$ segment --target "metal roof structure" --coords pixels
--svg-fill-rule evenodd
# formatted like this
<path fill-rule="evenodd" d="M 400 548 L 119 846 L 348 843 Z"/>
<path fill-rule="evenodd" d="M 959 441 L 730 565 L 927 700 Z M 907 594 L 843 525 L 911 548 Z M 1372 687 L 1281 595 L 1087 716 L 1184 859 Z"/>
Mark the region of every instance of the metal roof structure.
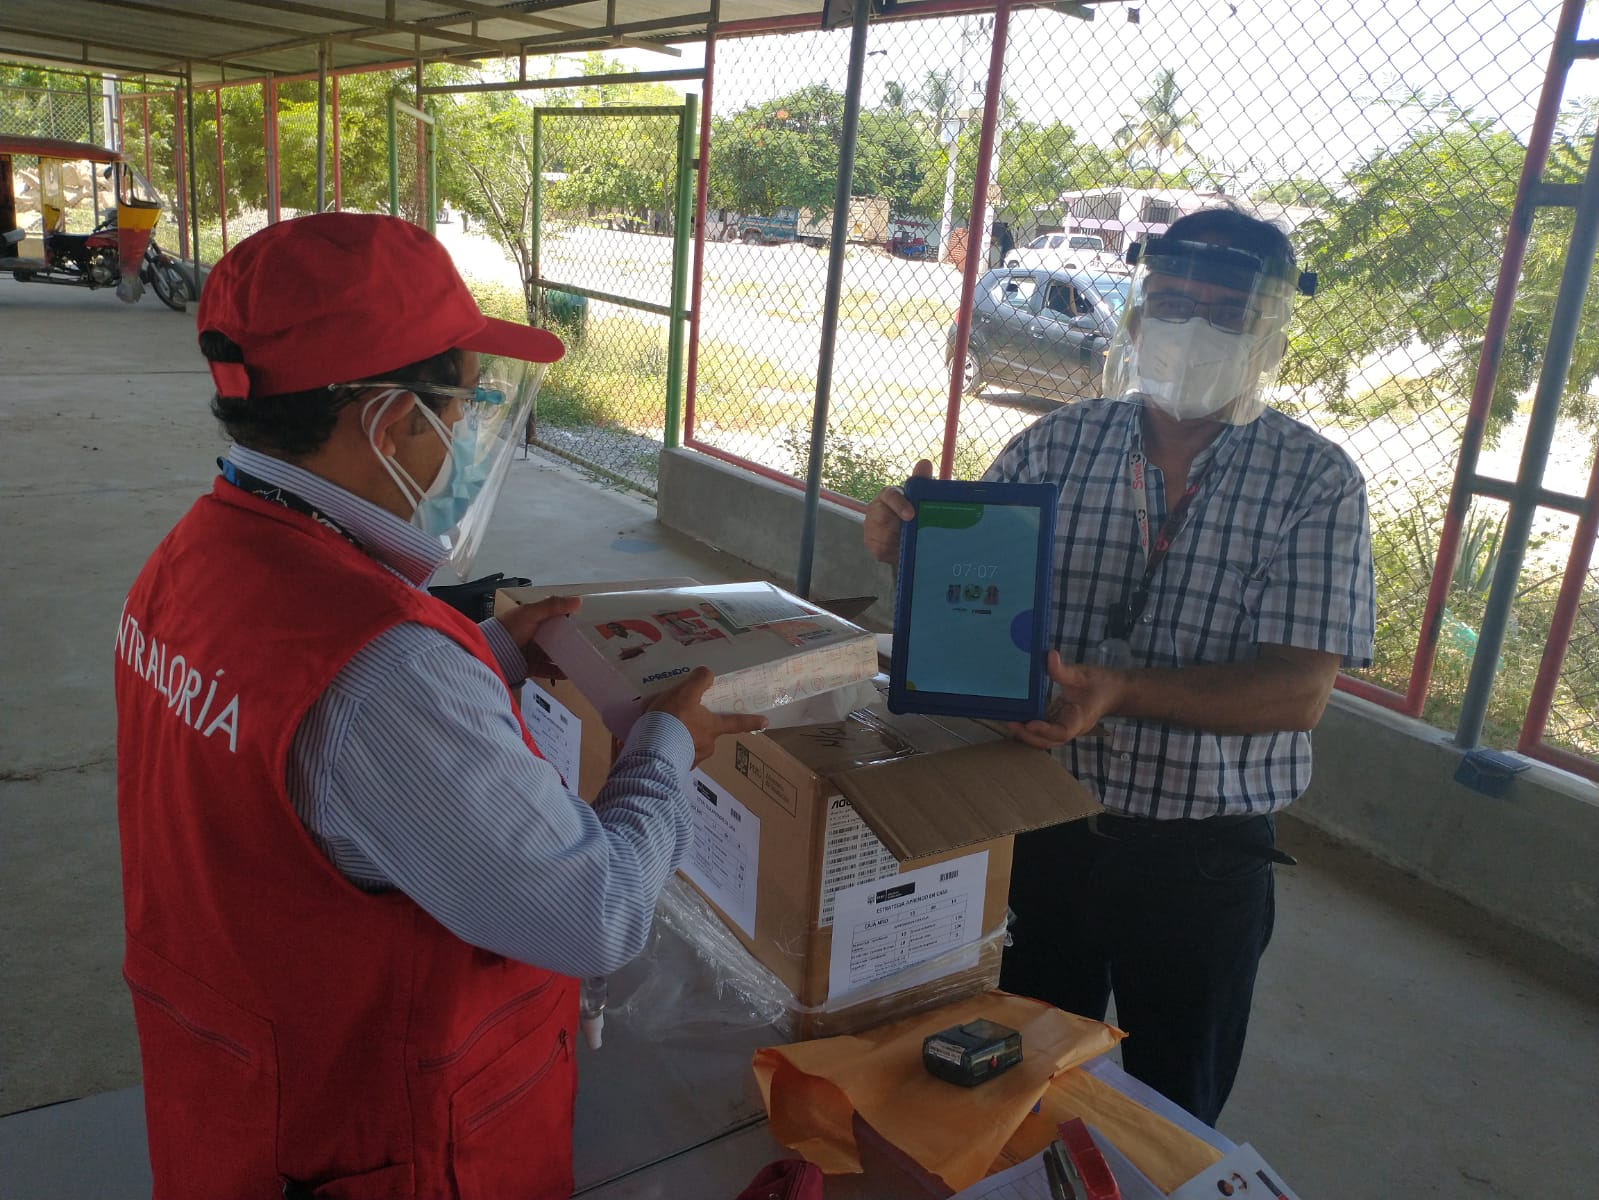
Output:
<path fill-rule="evenodd" d="M 123 74 L 182 75 L 188 67 L 196 85 L 255 76 L 316 73 L 320 46 L 329 45 L 333 65 L 344 68 L 412 61 L 460 61 L 622 47 L 651 48 L 672 54 L 666 43 L 703 40 L 710 29 L 734 23 L 803 18 L 820 22 L 824 0 L 6 0 L 0 7 L 0 60 Z"/>

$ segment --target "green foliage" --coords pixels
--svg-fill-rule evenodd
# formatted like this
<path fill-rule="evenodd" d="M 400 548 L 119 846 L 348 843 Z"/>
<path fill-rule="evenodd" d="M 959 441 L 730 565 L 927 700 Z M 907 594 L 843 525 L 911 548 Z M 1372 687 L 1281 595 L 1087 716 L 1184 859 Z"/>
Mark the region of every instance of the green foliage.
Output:
<path fill-rule="evenodd" d="M 1123 116 L 1124 124 L 1114 135 L 1114 141 L 1126 160 L 1131 162 L 1136 152 L 1143 151 L 1157 172 L 1171 156 L 1183 151 L 1187 145 L 1184 134 L 1199 127 L 1199 118 L 1190 105 L 1184 104 L 1174 68 L 1160 68 L 1150 78 L 1150 94 L 1139 99 L 1134 114 Z"/>
<path fill-rule="evenodd" d="M 771 215 L 780 206 L 792 205 L 823 213 L 832 209 L 838 170 L 844 96 L 825 84 L 812 84 L 769 101 L 749 106 L 732 115 L 713 119 L 711 169 L 708 184 L 711 207 Z M 864 146 L 867 122 L 862 122 L 860 143 Z M 855 194 L 872 194 L 860 189 L 858 177 Z"/>
<path fill-rule="evenodd" d="M 1465 398 L 1444 392 L 1435 379 L 1415 376 L 1391 376 L 1380 383 L 1356 395 L 1335 396 L 1326 402 L 1325 409 L 1342 425 L 1359 428 L 1379 419 L 1401 420 L 1433 413 L 1445 412 L 1455 415 L 1463 414 L 1466 408 Z"/>
<path fill-rule="evenodd" d="M 1283 377 L 1290 384 L 1312 386 L 1334 409 L 1347 402 L 1353 370 L 1368 355 L 1390 353 L 1418 343 L 1437 354 L 1442 364 L 1425 380 L 1441 396 L 1459 403 L 1470 397 L 1526 148 L 1507 129 L 1446 102 L 1433 101 L 1407 142 L 1375 152 L 1349 174 L 1347 195 L 1327 200 L 1325 217 L 1302 228 L 1307 266 L 1319 272 L 1324 290 L 1301 307 Z M 1535 382 L 1567 253 L 1572 213 L 1544 210 L 1534 218 L 1516 305 L 1512 311 L 1491 405 L 1491 434 L 1513 415 L 1519 397 Z M 1564 413 L 1591 425 L 1598 413 L 1599 339 L 1578 338 L 1564 399 Z M 1593 145 L 1592 110 L 1571 110 L 1544 175 L 1548 182 L 1576 182 Z M 1599 287 L 1589 286 L 1581 328 L 1599 328 Z"/>
<path fill-rule="evenodd" d="M 1296 176 L 1288 179 L 1271 182 L 1256 189 L 1250 196 L 1251 201 L 1326 209 L 1337 199 L 1337 192 L 1324 181 L 1313 177 Z"/>
<path fill-rule="evenodd" d="M 675 178 L 677 123 L 669 117 L 547 117 L 539 123 L 541 167 L 533 162 L 534 106 L 513 92 L 491 92 L 441 96 L 439 194 L 474 219 L 512 258 L 524 283 L 524 320 L 535 320 L 532 249 L 534 181 L 542 169 L 546 180 L 541 198 L 546 222 L 555 215 L 578 216 L 615 209 L 631 215 L 670 210 Z M 542 107 L 652 105 L 681 104 L 681 97 L 663 85 L 619 83 L 581 89 L 559 89 L 537 93 Z M 626 73 L 629 68 L 597 54 L 585 58 L 586 74 Z"/>

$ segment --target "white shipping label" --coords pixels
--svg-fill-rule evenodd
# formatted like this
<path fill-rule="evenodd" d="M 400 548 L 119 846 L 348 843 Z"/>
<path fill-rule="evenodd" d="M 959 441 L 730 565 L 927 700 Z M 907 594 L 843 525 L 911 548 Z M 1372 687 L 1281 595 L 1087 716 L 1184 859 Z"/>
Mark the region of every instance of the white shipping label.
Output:
<path fill-rule="evenodd" d="M 523 686 L 522 701 L 523 718 L 540 752 L 560 773 L 568 789 L 574 793 L 578 792 L 581 755 L 581 720 L 550 693 L 530 678 Z"/>
<path fill-rule="evenodd" d="M 876 836 L 847 799 L 837 795 L 829 801 L 825 835 L 818 925 L 825 928 L 833 923 L 835 898 L 842 889 L 896 875 L 899 869 L 899 861 Z"/>
<path fill-rule="evenodd" d="M 865 883 L 840 891 L 835 900 L 829 983 L 829 1001 L 953 951 L 973 945 L 980 939 L 988 860 L 987 850 L 906 872 L 889 879 Z M 922 981 L 912 972 L 906 983 Z"/>
<path fill-rule="evenodd" d="M 692 772 L 694 812 L 693 846 L 681 869 L 685 875 L 748 936 L 754 938 L 759 852 L 759 817 L 701 771 Z"/>
<path fill-rule="evenodd" d="M 744 628 L 813 615 L 811 610 L 795 602 L 774 588 L 766 592 L 752 590 L 738 595 L 714 594 L 709 599 L 733 626 Z"/>

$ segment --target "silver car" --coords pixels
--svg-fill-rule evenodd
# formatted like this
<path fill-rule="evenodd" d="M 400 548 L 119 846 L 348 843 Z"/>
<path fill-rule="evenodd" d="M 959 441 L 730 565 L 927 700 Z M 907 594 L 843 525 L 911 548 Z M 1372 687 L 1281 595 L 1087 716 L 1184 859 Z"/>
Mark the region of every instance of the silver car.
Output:
<path fill-rule="evenodd" d="M 1130 275 L 1013 266 L 989 271 L 977 283 L 968 348 L 962 371 L 964 392 L 975 396 L 984 388 L 1012 391 L 1062 402 L 1100 395 L 1106 348 L 1118 325 L 1131 283 Z M 952 325 L 947 338 L 945 362 L 953 360 L 956 330 Z"/>

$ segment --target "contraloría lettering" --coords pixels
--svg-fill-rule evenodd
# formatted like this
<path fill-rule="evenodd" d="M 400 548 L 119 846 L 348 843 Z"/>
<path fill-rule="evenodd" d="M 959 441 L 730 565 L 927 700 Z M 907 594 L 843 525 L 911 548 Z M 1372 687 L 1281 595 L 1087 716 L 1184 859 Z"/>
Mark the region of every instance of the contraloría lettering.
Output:
<path fill-rule="evenodd" d="M 236 752 L 239 717 L 239 695 L 221 682 L 226 671 L 220 668 L 211 673 L 190 663 L 186 656 L 141 627 L 137 618 L 128 612 L 125 603 L 119 623 L 116 647 L 118 657 L 163 698 L 167 712 L 206 739 L 218 734 L 225 735 L 230 752 Z"/>

